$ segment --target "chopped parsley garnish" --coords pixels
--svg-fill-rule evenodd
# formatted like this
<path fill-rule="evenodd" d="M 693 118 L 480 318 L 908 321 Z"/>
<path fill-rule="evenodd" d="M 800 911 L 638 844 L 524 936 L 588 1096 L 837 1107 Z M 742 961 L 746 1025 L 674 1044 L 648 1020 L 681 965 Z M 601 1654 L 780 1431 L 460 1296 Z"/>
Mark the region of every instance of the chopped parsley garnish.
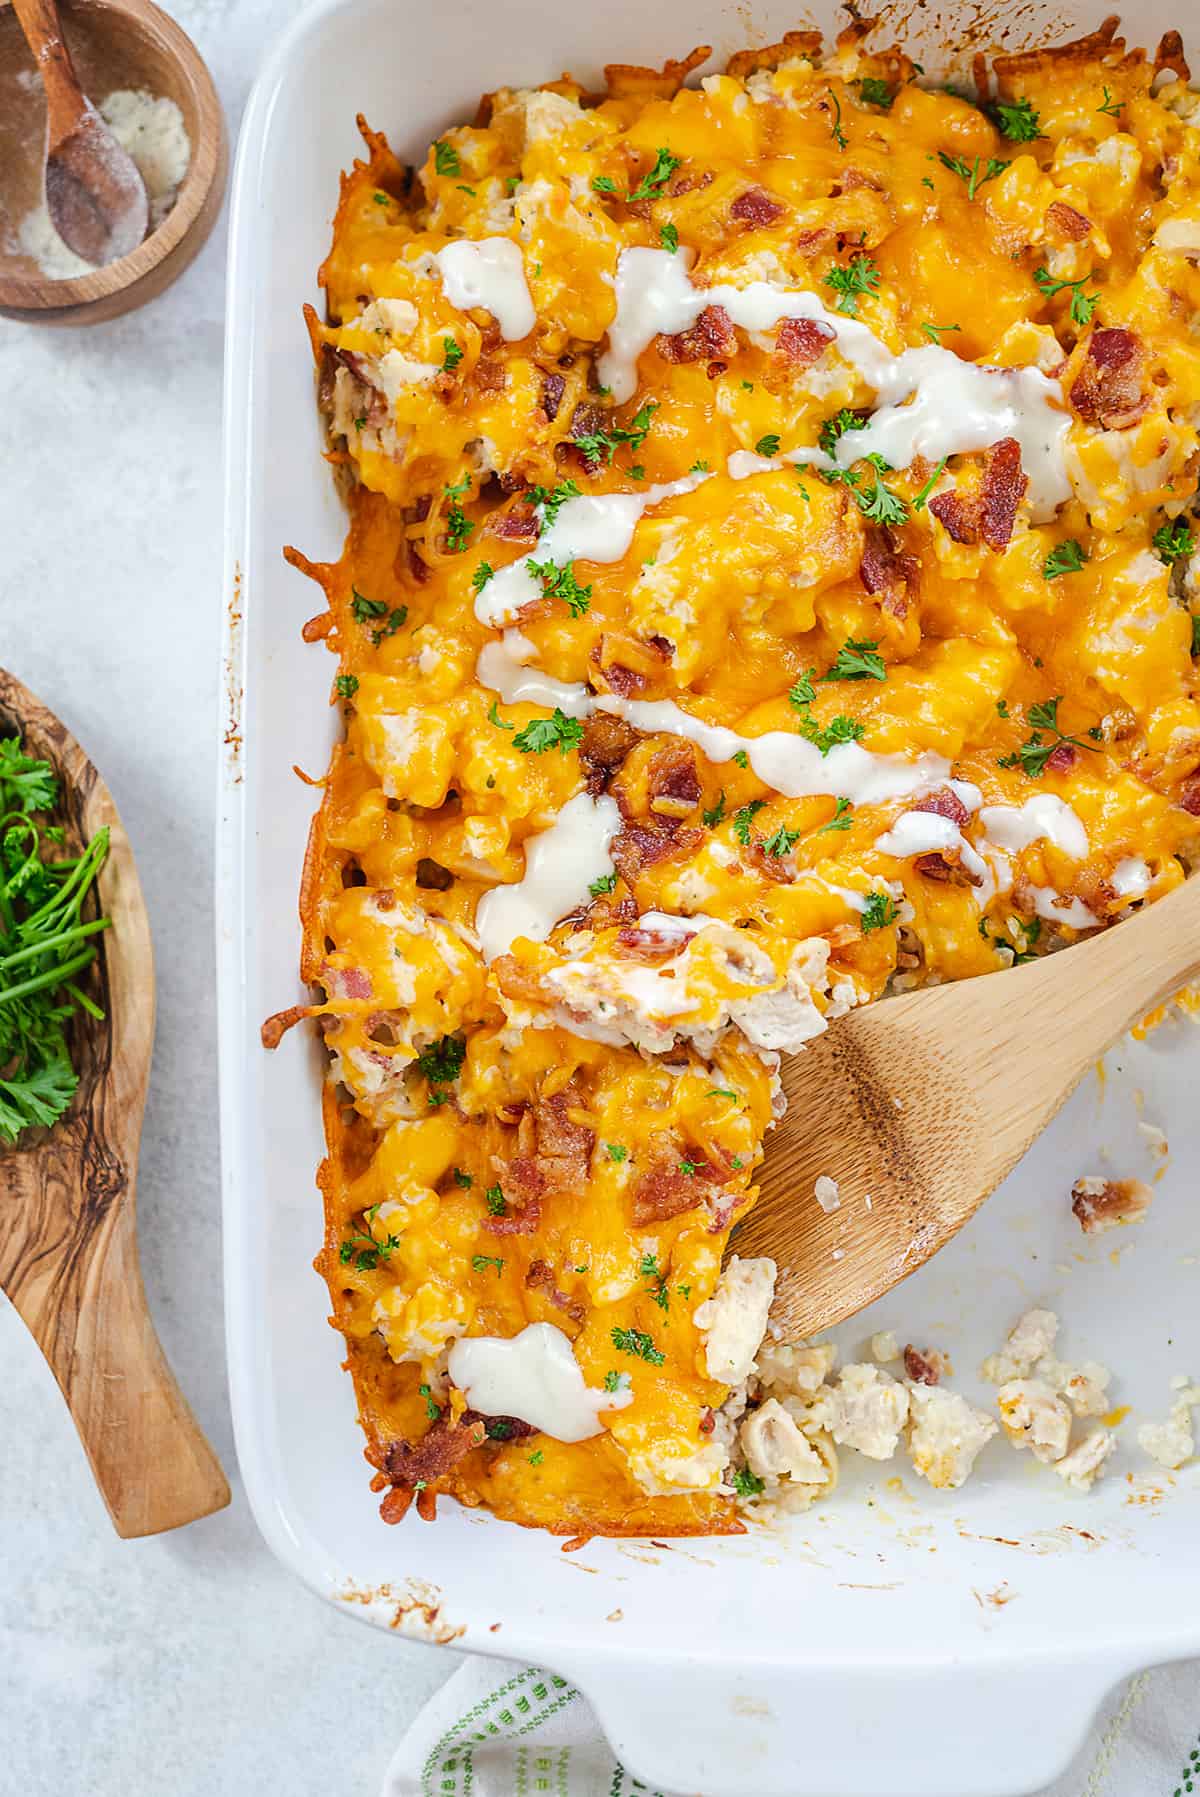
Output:
<path fill-rule="evenodd" d="M 1106 84 L 1103 88 L 1103 104 L 1096 110 L 1100 113 L 1114 117 L 1118 117 L 1124 103 L 1121 99 L 1113 100 L 1109 89 Z"/>
<path fill-rule="evenodd" d="M 738 749 L 734 754 L 732 758 L 735 764 L 744 770 L 748 768 L 749 764 L 748 752 L 743 749 Z"/>
<path fill-rule="evenodd" d="M 441 176 L 458 176 L 461 172 L 461 163 L 456 149 L 444 140 L 437 140 L 434 144 L 435 172 Z"/>
<path fill-rule="evenodd" d="M 506 194 L 511 197 L 516 191 L 521 184 L 521 176 L 517 173 L 504 178 L 504 183 Z"/>
<path fill-rule="evenodd" d="M 562 507 L 568 500 L 581 497 L 581 490 L 573 479 L 558 480 L 552 491 L 538 485 L 531 487 L 525 497 L 527 501 L 541 512 L 543 527 L 548 528 L 554 524 Z"/>
<path fill-rule="evenodd" d="M 650 428 L 653 415 L 659 407 L 652 401 L 643 405 L 635 415 L 628 428 L 615 425 L 582 435 L 575 440 L 575 445 L 589 464 L 598 464 L 606 456 L 611 467 L 617 447 L 625 443 L 635 450 L 640 448 Z"/>
<path fill-rule="evenodd" d="M 642 1277 L 655 1277 L 659 1275 L 659 1270 L 656 1253 L 645 1253 L 640 1263 L 639 1272 Z"/>
<path fill-rule="evenodd" d="M 383 192 L 379 191 L 375 191 L 372 196 L 374 201 L 377 205 L 385 206 L 389 204 L 390 196 Z"/>
<path fill-rule="evenodd" d="M 725 814 L 725 790 L 721 789 L 715 805 L 702 811 L 702 820 L 705 826 L 711 829 L 719 825 Z"/>
<path fill-rule="evenodd" d="M 678 1171 L 683 1175 L 687 1177 L 693 1177 L 702 1163 L 684 1159 L 678 1163 Z"/>
<path fill-rule="evenodd" d="M 876 105 L 885 110 L 890 109 L 894 97 L 888 83 L 876 77 L 863 77 L 859 83 L 861 97 L 865 103 Z"/>
<path fill-rule="evenodd" d="M 441 1414 L 441 1407 L 433 1400 L 430 1385 L 422 1384 L 418 1387 L 419 1393 L 425 1400 L 427 1418 L 432 1421 L 438 1419 Z"/>
<path fill-rule="evenodd" d="M 844 150 L 847 146 L 847 139 L 841 123 L 841 112 L 840 101 L 831 88 L 828 93 L 833 109 L 833 118 L 830 128 L 831 135 L 839 148 Z"/>
<path fill-rule="evenodd" d="M 446 1035 L 436 1042 L 428 1045 L 416 1057 L 416 1069 L 430 1084 L 445 1085 L 452 1083 L 460 1074 L 466 1052 L 465 1043 L 461 1037 Z"/>
<path fill-rule="evenodd" d="M 392 1251 L 400 1245 L 400 1237 L 391 1233 L 382 1243 L 366 1232 L 356 1231 L 339 1245 L 339 1261 L 343 1266 L 352 1264 L 361 1271 L 371 1271 L 376 1269 L 381 1258 L 387 1260 Z"/>
<path fill-rule="evenodd" d="M 462 360 L 464 352 L 454 338 L 450 336 L 443 336 L 443 343 L 444 356 L 442 366 L 443 371 L 450 372 L 454 370 Z"/>
<path fill-rule="evenodd" d="M 335 688 L 339 697 L 347 701 L 351 700 L 358 691 L 359 683 L 358 676 L 351 674 L 341 674 L 336 677 Z"/>
<path fill-rule="evenodd" d="M 848 830 L 852 824 L 852 806 L 850 800 L 844 797 L 839 797 L 836 801 L 836 807 L 834 817 L 818 828 L 816 833 L 837 832 Z"/>
<path fill-rule="evenodd" d="M 710 1088 L 705 1096 L 720 1096 L 737 1102 L 737 1096 L 734 1091 L 728 1088 Z"/>
<path fill-rule="evenodd" d="M 853 257 L 848 265 L 835 267 L 825 276 L 825 284 L 830 286 L 839 296 L 837 309 L 843 313 L 852 316 L 857 316 L 860 296 L 864 294 L 878 295 L 879 271 L 869 256 L 861 252 Z"/>
<path fill-rule="evenodd" d="M 1088 295 L 1082 291 L 1086 283 L 1094 277 L 1095 271 L 1074 281 L 1054 279 L 1045 267 L 1040 267 L 1034 271 L 1034 281 L 1045 298 L 1052 298 L 1062 291 L 1069 290 L 1072 295 L 1068 312 L 1073 322 L 1084 327 L 1091 322 L 1100 302 L 1099 292 Z"/>
<path fill-rule="evenodd" d="M 538 1467 L 544 1462 L 544 1450 L 539 1448 L 528 1456 L 528 1464 L 532 1467 Z"/>
<path fill-rule="evenodd" d="M 914 497 L 912 504 L 914 514 L 923 510 L 936 483 L 946 467 L 947 457 L 942 457 L 920 490 Z"/>
<path fill-rule="evenodd" d="M 477 594 L 481 592 L 483 588 L 493 576 L 495 571 L 487 561 L 483 561 L 478 564 L 471 577 L 471 584 Z"/>
<path fill-rule="evenodd" d="M 504 1258 L 477 1254 L 472 1257 L 472 1269 L 477 1273 L 484 1273 L 489 1266 L 494 1266 L 498 1276 L 503 1272 Z"/>
<path fill-rule="evenodd" d="M 384 639 L 393 635 L 406 623 L 408 616 L 408 608 L 402 605 L 392 609 L 388 614 L 386 620 L 377 628 L 371 631 L 371 642 L 377 648 Z"/>
<path fill-rule="evenodd" d="M 655 163 L 649 172 L 643 176 L 637 187 L 626 196 L 629 202 L 660 197 L 675 170 L 679 167 L 682 159 L 674 155 L 665 147 L 660 147 L 657 152 Z"/>
<path fill-rule="evenodd" d="M 813 703 L 816 697 L 816 691 L 813 683 L 816 672 L 815 668 L 808 668 L 806 672 L 798 677 L 788 692 L 789 703 L 797 710 L 802 710 Z"/>
<path fill-rule="evenodd" d="M 838 413 L 823 422 L 818 433 L 818 445 L 827 456 L 832 457 L 837 442 L 845 432 L 866 429 L 869 419 L 848 408 L 842 408 Z"/>
<path fill-rule="evenodd" d="M 792 830 L 781 825 L 771 837 L 763 841 L 762 846 L 765 853 L 776 858 L 781 857 L 789 853 L 802 834 L 801 830 Z"/>
<path fill-rule="evenodd" d="M 755 443 L 755 454 L 765 458 L 774 458 L 778 453 L 780 445 L 780 438 L 778 434 L 769 433 L 764 435 Z"/>
<path fill-rule="evenodd" d="M 489 707 L 488 714 L 489 721 L 496 727 L 504 730 L 511 731 L 515 728 L 513 724 L 502 719 L 498 713 L 498 702 L 494 699 Z"/>
<path fill-rule="evenodd" d="M 485 1199 L 489 1215 L 501 1217 L 508 1215 L 508 1207 L 501 1186 L 497 1183 L 488 1188 L 485 1193 Z"/>
<path fill-rule="evenodd" d="M 543 594 L 547 597 L 562 599 L 572 617 L 580 617 L 588 611 L 592 589 L 591 585 L 579 586 L 574 571 L 574 563 L 561 565 L 549 560 L 539 563 L 530 559 L 527 564 L 529 572 L 542 581 Z"/>
<path fill-rule="evenodd" d="M 996 122 L 1001 134 L 1012 142 L 1032 142 L 1043 134 L 1038 113 L 1026 97 L 1009 102 L 998 100 L 993 109 Z"/>
<path fill-rule="evenodd" d="M 1191 619 L 1192 636 L 1190 653 L 1192 657 L 1200 656 L 1200 615 L 1194 614 Z"/>
<path fill-rule="evenodd" d="M 577 746 L 583 735 L 583 725 L 577 720 L 568 718 L 557 706 L 551 718 L 531 720 L 514 738 L 514 745 L 522 752 L 544 753 L 557 745 L 562 755 Z"/>
<path fill-rule="evenodd" d="M 1080 571 L 1089 558 L 1079 542 L 1074 539 L 1065 539 L 1045 559 L 1042 569 L 1043 578 L 1048 581 L 1059 577 L 1067 573 Z"/>
<path fill-rule="evenodd" d="M 652 1365 L 664 1365 L 665 1356 L 655 1347 L 652 1336 L 637 1330 L 613 1327 L 610 1338 L 617 1350 L 641 1359 Z M 619 1390 L 620 1375 L 616 1375 L 616 1383 L 609 1385 L 608 1380 L 613 1375 L 606 1375 L 605 1390 Z"/>
<path fill-rule="evenodd" d="M 909 515 L 906 502 L 883 483 L 877 469 L 873 490 L 867 495 L 856 482 L 848 483 L 861 512 L 867 519 L 886 525 L 895 525 L 905 522 Z"/>
<path fill-rule="evenodd" d="M 459 553 L 466 549 L 476 525 L 466 517 L 459 503 L 461 496 L 469 491 L 471 482 L 467 475 L 453 486 L 444 485 L 444 494 L 452 500 L 445 517 L 448 546 L 451 553 Z"/>
<path fill-rule="evenodd" d="M 1010 165 L 1008 161 L 994 158 L 984 159 L 977 155 L 970 165 L 961 157 L 952 157 L 944 151 L 938 153 L 938 159 L 945 168 L 966 182 L 968 200 L 973 200 L 979 187 L 1000 174 Z"/>
<path fill-rule="evenodd" d="M 733 831 L 736 838 L 743 846 L 750 846 L 750 826 L 754 817 L 765 806 L 765 800 L 757 799 L 749 802 L 737 811 L 733 820 Z"/>
<path fill-rule="evenodd" d="M 604 1146 L 609 1160 L 615 1163 L 623 1163 L 628 1157 L 628 1147 L 624 1144 L 607 1142 Z"/>
<path fill-rule="evenodd" d="M 610 1393 L 615 1393 L 623 1389 L 622 1382 L 624 1376 L 615 1370 L 610 1370 L 604 1375 L 603 1386 L 604 1390 Z"/>
<path fill-rule="evenodd" d="M 878 653 L 878 641 L 857 641 L 850 639 L 843 645 L 831 667 L 820 677 L 822 681 L 875 679 L 881 681 L 887 679 L 887 667 Z"/>
<path fill-rule="evenodd" d="M 692 465 L 689 470 L 689 474 L 706 474 L 711 472 L 709 464 L 705 460 L 698 459 Z"/>
<path fill-rule="evenodd" d="M 678 232 L 676 227 L 670 223 L 662 227 L 660 231 L 660 241 L 661 247 L 670 253 L 675 253 L 678 248 Z"/>
<path fill-rule="evenodd" d="M 462 191 L 472 197 L 476 197 L 476 189 L 464 183 L 457 183 L 458 190 Z"/>
<path fill-rule="evenodd" d="M 455 1184 L 461 1188 L 468 1189 L 472 1187 L 473 1183 L 473 1176 L 457 1167 L 454 1167 L 453 1174 Z"/>
<path fill-rule="evenodd" d="M 1161 561 L 1168 565 L 1190 556 L 1195 549 L 1195 537 L 1186 520 L 1178 517 L 1174 522 L 1165 523 L 1156 530 L 1152 539 L 1153 546 Z"/>
<path fill-rule="evenodd" d="M 876 890 L 868 894 L 862 913 L 862 929 L 864 933 L 889 926 L 897 919 L 898 908 L 889 894 Z"/>
<path fill-rule="evenodd" d="M 592 178 L 590 184 L 593 191 L 602 194 L 613 195 L 617 193 L 616 182 L 609 176 L 597 176 Z"/>
<path fill-rule="evenodd" d="M 1016 951 L 1013 965 L 1019 965 L 1032 961 L 1038 958 L 1033 951 L 1040 937 L 1042 920 L 1037 916 L 1027 921 L 1021 920 L 1019 924 L 1019 935 L 1014 933 L 1014 944 Z M 1018 920 L 1014 918 L 1011 924 L 1017 924 Z"/>
<path fill-rule="evenodd" d="M 747 1467 L 740 1467 L 733 1472 L 731 1482 L 738 1498 L 746 1499 L 760 1495 L 765 1488 L 764 1480 L 756 1475 Z"/>
<path fill-rule="evenodd" d="M 363 623 L 373 618 L 383 617 L 387 610 L 385 601 L 368 598 L 359 593 L 357 587 L 352 586 L 351 613 L 356 622 Z"/>
<path fill-rule="evenodd" d="M 834 746 L 854 741 L 860 741 L 865 734 L 865 725 L 840 713 L 833 718 L 827 726 L 821 726 L 811 716 L 802 715 L 798 727 L 802 735 L 820 749 L 822 755 L 827 755 Z"/>
<path fill-rule="evenodd" d="M 920 323 L 919 328 L 924 335 L 932 342 L 940 346 L 940 340 L 942 335 L 961 332 L 962 327 L 958 324 L 938 325 L 926 320 Z"/>
<path fill-rule="evenodd" d="M 617 881 L 617 875 L 615 871 L 596 878 L 589 883 L 588 891 L 592 897 L 598 897 L 613 892 Z"/>
<path fill-rule="evenodd" d="M 1061 744 L 1071 744 L 1082 749 L 1090 749 L 1091 745 L 1076 737 L 1065 734 L 1058 725 L 1058 709 L 1061 702 L 1061 694 L 1028 708 L 1028 720 L 1033 728 L 1029 737 L 1013 754 L 999 759 L 997 765 L 1006 768 L 1021 768 L 1029 779 L 1037 779 L 1044 773 L 1050 757 Z M 1046 733 L 1050 733 L 1050 740 L 1046 740 Z"/>

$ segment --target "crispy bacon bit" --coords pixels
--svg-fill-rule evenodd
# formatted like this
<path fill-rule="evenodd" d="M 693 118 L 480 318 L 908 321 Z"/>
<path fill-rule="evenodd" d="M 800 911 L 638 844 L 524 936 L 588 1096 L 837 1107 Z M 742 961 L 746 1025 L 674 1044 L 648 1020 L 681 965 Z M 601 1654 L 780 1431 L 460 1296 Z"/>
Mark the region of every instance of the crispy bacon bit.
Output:
<path fill-rule="evenodd" d="M 535 510 L 525 502 L 519 502 L 506 509 L 493 511 L 488 518 L 486 528 L 488 533 L 504 540 L 530 541 L 536 539 L 539 533 Z"/>
<path fill-rule="evenodd" d="M 790 884 L 795 882 L 797 872 L 789 858 L 768 853 L 762 841 L 754 838 L 743 852 L 742 859 L 752 865 L 766 878 L 777 884 Z"/>
<path fill-rule="evenodd" d="M 656 829 L 633 822 L 610 845 L 612 858 L 623 878 L 632 886 L 641 870 L 674 855 L 687 853 L 697 847 L 703 839 L 703 832 L 697 829 L 672 830 L 665 828 Z"/>
<path fill-rule="evenodd" d="M 706 1187 L 693 1176 L 681 1174 L 677 1161 L 672 1163 L 661 1162 L 642 1176 L 634 1190 L 632 1200 L 632 1220 L 635 1227 L 661 1222 L 700 1206 L 708 1195 Z"/>
<path fill-rule="evenodd" d="M 263 1047 L 269 1050 L 277 1048 L 284 1034 L 302 1019 L 313 1014 L 310 1006 L 294 1006 L 268 1017 L 261 1026 L 260 1037 Z"/>
<path fill-rule="evenodd" d="M 465 1455 L 482 1444 L 486 1436 L 482 1421 L 466 1422 L 458 1425 L 439 1419 L 415 1444 L 401 1438 L 387 1443 L 382 1454 L 383 1470 L 393 1486 L 412 1489 L 420 1482 L 427 1483 L 442 1477 Z"/>
<path fill-rule="evenodd" d="M 321 980 L 331 998 L 349 1001 L 367 1001 L 373 996 L 372 986 L 369 974 L 363 969 L 352 967 L 337 969 L 326 963 L 321 971 Z"/>
<path fill-rule="evenodd" d="M 764 227 L 775 222 L 784 215 L 786 208 L 763 189 L 756 186 L 744 191 L 734 200 L 730 209 L 731 218 L 752 228 Z"/>
<path fill-rule="evenodd" d="M 1069 241 L 1078 241 L 1087 236 L 1092 228 L 1090 219 L 1063 201 L 1055 201 L 1047 208 L 1046 223 L 1062 238 Z"/>
<path fill-rule="evenodd" d="M 614 946 L 619 952 L 619 958 L 653 962 L 675 953 L 691 940 L 696 932 L 665 931 L 660 929 L 630 927 L 619 930 Z"/>
<path fill-rule="evenodd" d="M 506 384 L 507 377 L 505 364 L 481 356 L 475 366 L 472 377 L 473 382 L 478 391 L 485 393 L 492 393 L 502 391 Z"/>
<path fill-rule="evenodd" d="M 1088 1235 L 1104 1232 L 1120 1225 L 1141 1220 L 1154 1198 L 1151 1188 L 1138 1178 L 1111 1181 L 1096 1177 L 1083 1177 L 1076 1180 L 1072 1188 L 1071 1208 L 1083 1232 Z"/>
<path fill-rule="evenodd" d="M 1064 741 L 1057 744 L 1046 759 L 1046 770 L 1056 773 L 1066 773 L 1078 761 L 1078 751 L 1075 745 Z"/>
<path fill-rule="evenodd" d="M 799 254 L 806 257 L 814 255 L 825 243 L 832 234 L 826 226 L 800 230 L 794 240 L 794 247 Z"/>
<path fill-rule="evenodd" d="M 1142 343 L 1135 333 L 1123 328 L 1114 327 L 1096 330 L 1090 340 L 1086 357 L 1069 395 L 1071 403 L 1084 422 L 1106 429 L 1125 429 L 1141 417 L 1151 403 L 1150 395 L 1143 395 L 1141 383 L 1145 357 Z"/>
<path fill-rule="evenodd" d="M 644 672 L 629 668 L 619 663 L 611 663 L 602 671 L 610 689 L 620 697 L 630 697 L 641 691 L 648 683 L 649 677 Z"/>
<path fill-rule="evenodd" d="M 469 1426 L 482 1425 L 488 1442 L 500 1444 L 513 1440 L 524 1439 L 539 1432 L 536 1427 L 515 1416 L 501 1415 L 489 1415 L 468 1408 L 462 1415 L 462 1423 Z"/>
<path fill-rule="evenodd" d="M 532 1199 L 506 1216 L 489 1216 L 484 1219 L 484 1228 L 497 1235 L 533 1235 L 540 1226 L 542 1208 L 539 1199 Z"/>
<path fill-rule="evenodd" d="M 545 374 L 542 382 L 541 409 L 548 422 L 552 422 L 556 419 L 566 387 L 565 377 L 559 373 Z"/>
<path fill-rule="evenodd" d="M 980 490 L 971 498 L 963 498 L 956 491 L 939 495 L 929 501 L 929 509 L 956 542 L 973 545 L 982 540 L 990 549 L 1004 551 L 1010 541 L 1018 507 L 1029 483 L 1021 468 L 1020 445 L 1015 438 L 1004 438 L 988 449 L 985 455 Z"/>
<path fill-rule="evenodd" d="M 1193 775 L 1183 782 L 1180 791 L 1179 803 L 1182 809 L 1194 816 L 1200 816 L 1200 775 Z"/>
<path fill-rule="evenodd" d="M 532 1154 L 518 1154 L 506 1164 L 501 1163 L 497 1168 L 498 1180 L 506 1203 L 519 1210 L 529 1206 L 539 1199 L 545 1189 L 546 1182 L 537 1160 Z"/>
<path fill-rule="evenodd" d="M 409 540 L 406 545 L 409 570 L 412 579 L 418 584 L 423 584 L 428 580 L 430 571 L 421 554 L 418 546 L 415 541 Z"/>
<path fill-rule="evenodd" d="M 573 414 L 570 427 L 570 434 L 573 440 L 592 435 L 604 428 L 609 416 L 603 407 L 593 402 L 584 401 L 577 405 Z"/>
<path fill-rule="evenodd" d="M 696 768 L 694 748 L 689 742 L 676 738 L 654 751 L 647 765 L 646 777 L 651 813 L 670 818 L 686 816 L 697 804 L 701 795 L 701 787 Z"/>
<path fill-rule="evenodd" d="M 949 787 L 937 789 L 911 808 L 924 813 L 936 815 L 952 822 L 961 829 L 965 827 L 970 819 L 970 812 L 955 792 Z"/>
<path fill-rule="evenodd" d="M 609 713 L 597 712 L 585 721 L 578 754 L 586 776 L 587 789 L 594 797 L 604 791 L 612 775 L 621 765 L 635 744 L 640 740 L 639 733 L 623 719 Z"/>
<path fill-rule="evenodd" d="M 803 371 L 813 366 L 837 335 L 832 328 L 818 320 L 806 318 L 788 318 L 779 326 L 775 343 L 775 355 L 795 371 Z"/>
<path fill-rule="evenodd" d="M 890 529 L 871 524 L 865 527 L 863 552 L 859 572 L 864 589 L 873 596 L 879 596 L 884 610 L 902 620 L 907 614 L 910 596 L 916 594 L 919 584 L 920 564 L 918 559 L 903 552 Z"/>
<path fill-rule="evenodd" d="M 914 870 L 923 877 L 936 883 L 957 886 L 974 886 L 979 884 L 979 879 L 962 866 L 958 849 L 919 854 L 913 861 Z"/>
<path fill-rule="evenodd" d="M 585 1100 L 573 1079 L 567 1086 L 549 1098 L 539 1097 L 534 1106 L 537 1147 L 537 1162 L 545 1191 L 579 1190 L 586 1181 L 595 1138 L 594 1132 L 569 1118 L 569 1109 L 581 1109 Z"/>
<path fill-rule="evenodd" d="M 738 345 L 732 321 L 723 307 L 710 305 L 701 312 L 692 326 L 685 332 L 670 336 L 659 334 L 655 341 L 659 353 L 667 362 L 675 364 L 710 360 L 715 357 L 732 355 Z"/>
<path fill-rule="evenodd" d="M 582 1324 L 586 1316 L 586 1307 L 580 1300 L 571 1298 L 556 1286 L 552 1269 L 547 1261 L 535 1260 L 530 1265 L 525 1277 L 525 1283 L 528 1288 L 543 1290 L 548 1301 L 575 1321 Z"/>
<path fill-rule="evenodd" d="M 906 1375 L 912 1382 L 935 1387 L 940 1381 L 942 1369 L 942 1359 L 936 1350 L 920 1351 L 910 1344 L 904 1348 L 903 1358 Z"/>

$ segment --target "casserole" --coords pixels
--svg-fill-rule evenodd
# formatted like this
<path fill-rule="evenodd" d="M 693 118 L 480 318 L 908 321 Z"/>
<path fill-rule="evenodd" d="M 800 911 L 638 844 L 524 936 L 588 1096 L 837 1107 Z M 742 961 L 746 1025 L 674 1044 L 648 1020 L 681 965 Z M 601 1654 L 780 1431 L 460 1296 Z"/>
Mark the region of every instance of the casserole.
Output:
<path fill-rule="evenodd" d="M 594 1543 L 565 1560 L 552 1542 L 504 1531 L 493 1520 L 451 1511 L 435 1533 L 389 1537 L 360 1493 L 352 1408 L 320 1326 L 323 1305 L 308 1263 L 317 1239 L 311 1172 L 320 1152 L 313 1100 L 320 1051 L 299 1045 L 264 1066 L 256 1023 L 294 991 L 295 936 L 284 932 L 311 800 L 289 768 L 325 766 L 332 730 L 319 724 L 324 674 L 298 638 L 308 596 L 277 556 L 288 538 L 314 556 L 335 554 L 345 523 L 320 466 L 311 392 L 286 331 L 324 247 L 329 171 L 353 155 L 352 121 L 320 79 L 324 66 L 402 149 L 416 150 L 462 110 L 463 95 L 495 78 L 490 66 L 471 71 L 451 14 L 421 53 L 421 97 L 399 93 L 399 24 L 382 8 L 343 6 L 314 15 L 285 43 L 252 102 L 243 138 L 235 213 L 229 380 L 230 603 L 227 671 L 231 703 L 222 796 L 221 937 L 230 1351 L 239 1442 L 252 1500 L 269 1539 L 319 1590 L 370 1598 L 363 1608 L 408 1629 L 544 1661 L 584 1685 L 631 1770 L 666 1787 L 721 1791 L 1012 1790 L 1048 1779 L 1078 1739 L 1103 1688 L 1132 1665 L 1197 1649 L 1197 1628 L 1187 1623 L 1185 1543 L 1195 1475 L 1131 1485 L 1121 1476 L 1089 1503 L 1033 1482 L 1021 1463 L 990 1467 L 970 1490 L 920 1500 L 856 1473 L 834 1505 L 783 1530 L 682 1549 Z M 1168 1375 L 1188 1370 L 1188 1342 L 1168 1329 L 1196 1315 L 1169 1193 L 1185 1183 L 1187 1058 L 1169 1049 L 1175 1024 L 1132 1053 L 1138 1070 L 1113 1081 L 1101 1120 L 1081 1097 L 951 1252 L 843 1333 L 848 1344 L 884 1327 L 933 1329 L 965 1370 L 996 1346 L 1025 1302 L 1044 1298 L 1062 1312 L 1072 1352 L 1103 1355 L 1146 1417 L 1166 1408 Z M 1066 1198 L 1103 1132 L 1122 1171 L 1140 1170 L 1132 1082 L 1170 1132 L 1173 1155 L 1153 1218 L 1116 1265 L 1080 1243 Z M 667 42 L 628 11 L 576 32 L 513 12 L 506 61 L 527 80 L 547 79 L 568 62 L 586 79 L 613 49 L 651 63 L 698 35 L 724 56 L 746 37 L 744 22 L 710 11 L 681 17 Z M 791 1689 L 810 1693 L 839 1727 L 795 1732 L 786 1713 Z M 1043 1193 L 1038 1233 L 1024 1242 L 1011 1225 Z M 991 1295 L 971 1290 L 976 1267 L 996 1273 Z M 911 47 L 933 67 L 939 46 L 916 38 Z M 788 21 L 763 13 L 763 36 L 777 36 Z"/>

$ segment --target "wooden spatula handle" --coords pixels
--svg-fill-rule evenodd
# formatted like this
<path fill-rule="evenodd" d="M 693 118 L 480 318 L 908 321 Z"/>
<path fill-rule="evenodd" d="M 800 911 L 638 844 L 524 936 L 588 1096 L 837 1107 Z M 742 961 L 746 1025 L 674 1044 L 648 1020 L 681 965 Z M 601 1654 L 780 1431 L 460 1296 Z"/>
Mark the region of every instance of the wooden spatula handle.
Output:
<path fill-rule="evenodd" d="M 46 91 L 50 130 L 50 145 L 54 145 L 73 128 L 86 104 L 70 54 L 62 34 L 55 0 L 13 0 L 14 9 L 29 47 L 33 53 Z"/>
<path fill-rule="evenodd" d="M 29 1255 L 30 1277 L 6 1280 L 11 1298 L 44 1353 L 65 1398 L 117 1533 L 128 1538 L 176 1528 L 227 1505 L 230 1490 L 221 1468 L 169 1369 L 148 1311 L 137 1252 L 133 1203 L 125 1168 L 96 1141 L 83 1116 L 60 1128 L 62 1156 L 16 1156 L 0 1167 L 0 1192 L 6 1204 L 20 1206 L 30 1228 L 41 1226 L 52 1273 L 45 1281 L 36 1276 L 39 1256 Z M 73 1253 L 62 1254 L 62 1230 L 74 1232 Z"/>

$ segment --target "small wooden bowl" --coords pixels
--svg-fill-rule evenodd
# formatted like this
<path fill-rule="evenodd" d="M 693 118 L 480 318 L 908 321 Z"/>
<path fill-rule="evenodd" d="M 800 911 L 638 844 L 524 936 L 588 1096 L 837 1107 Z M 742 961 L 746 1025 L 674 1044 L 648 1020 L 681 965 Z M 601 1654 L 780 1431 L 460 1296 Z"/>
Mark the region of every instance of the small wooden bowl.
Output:
<path fill-rule="evenodd" d="M 228 174 L 228 149 L 223 114 L 209 71 L 188 36 L 150 0 L 59 0 L 62 25 L 83 89 L 97 104 L 117 88 L 141 89 L 178 103 L 192 148 L 188 168 L 171 211 L 135 251 L 96 272 L 63 280 L 49 279 L 18 247 L 18 223 L 43 197 L 45 102 L 36 68 L 9 0 L 0 0 L 0 316 L 32 323 L 78 325 L 103 321 L 137 308 L 164 291 L 196 257 L 217 219 Z"/>

